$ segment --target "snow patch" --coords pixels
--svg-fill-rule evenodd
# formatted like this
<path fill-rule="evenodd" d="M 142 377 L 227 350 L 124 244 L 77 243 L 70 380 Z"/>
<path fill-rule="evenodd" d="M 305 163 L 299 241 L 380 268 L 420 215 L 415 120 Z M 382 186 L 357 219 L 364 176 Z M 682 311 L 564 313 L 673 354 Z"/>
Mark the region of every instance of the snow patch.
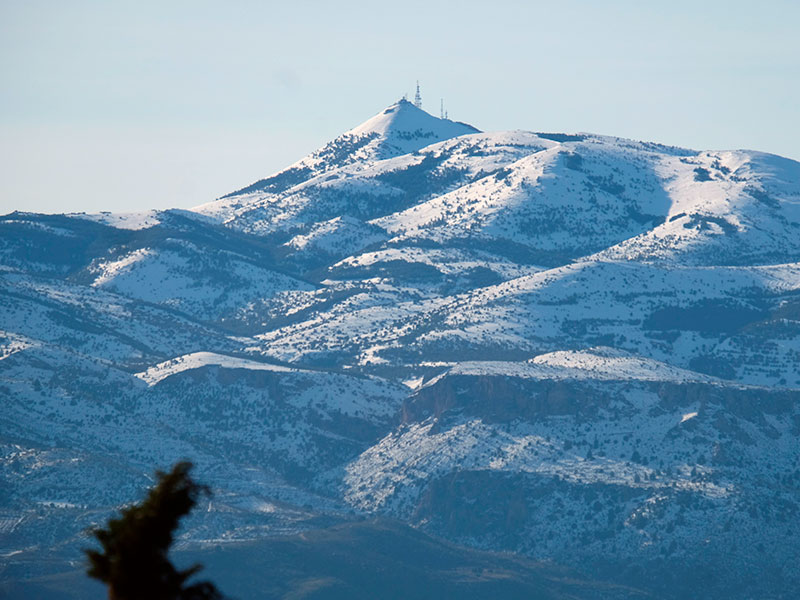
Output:
<path fill-rule="evenodd" d="M 228 369 L 242 369 L 267 371 L 287 373 L 292 372 L 299 372 L 299 370 L 277 365 L 270 364 L 209 352 L 195 352 L 168 360 L 149 368 L 145 372 L 136 373 L 135 376 L 144 381 L 150 386 L 155 385 L 169 377 L 185 371 L 210 366 L 216 366 Z"/>

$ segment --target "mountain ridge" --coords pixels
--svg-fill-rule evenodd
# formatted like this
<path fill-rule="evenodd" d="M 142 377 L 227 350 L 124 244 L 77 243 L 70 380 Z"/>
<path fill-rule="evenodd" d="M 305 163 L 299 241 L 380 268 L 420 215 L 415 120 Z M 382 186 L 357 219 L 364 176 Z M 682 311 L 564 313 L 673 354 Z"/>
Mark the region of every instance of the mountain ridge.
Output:
<path fill-rule="evenodd" d="M 240 544 L 342 524 L 367 516 L 387 516 L 458 544 L 566 564 L 588 577 L 646 589 L 656 597 L 777 598 L 798 586 L 800 462 L 800 163 L 755 151 L 698 151 L 587 133 L 480 132 L 468 125 L 439 119 L 401 101 L 280 172 L 191 211 L 171 210 L 124 215 L 41 215 L 17 212 L 0 218 L 0 513 L 2 572 L 18 582 L 74 560 L 86 529 L 135 496 L 153 470 L 184 456 L 196 461 L 198 477 L 213 486 L 216 498 L 181 531 L 185 544 Z"/>
<path fill-rule="evenodd" d="M 216 202 L 202 205 L 193 209 L 202 212 L 214 211 L 214 205 L 225 199 L 253 192 L 266 190 L 276 192 L 285 191 L 285 186 L 297 182 L 299 177 L 306 179 L 323 174 L 330 169 L 332 162 L 338 166 L 360 162 L 394 157 L 409 153 L 435 142 L 470 133 L 479 133 L 477 129 L 467 124 L 434 117 L 402 98 L 370 119 L 342 134 L 324 146 L 278 173 L 223 196 Z"/>

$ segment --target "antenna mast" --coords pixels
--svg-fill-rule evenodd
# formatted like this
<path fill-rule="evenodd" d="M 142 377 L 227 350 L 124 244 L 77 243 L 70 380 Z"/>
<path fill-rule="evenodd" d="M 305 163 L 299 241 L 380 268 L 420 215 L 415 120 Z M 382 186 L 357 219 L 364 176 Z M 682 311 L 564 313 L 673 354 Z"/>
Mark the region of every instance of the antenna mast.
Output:
<path fill-rule="evenodd" d="M 442 98 L 440 101 L 440 117 L 441 119 L 445 119 L 445 114 L 443 100 Z"/>
<path fill-rule="evenodd" d="M 415 107 L 419 108 L 420 110 L 422 107 L 422 102 L 420 90 L 419 82 L 417 79 L 416 91 L 414 103 Z"/>

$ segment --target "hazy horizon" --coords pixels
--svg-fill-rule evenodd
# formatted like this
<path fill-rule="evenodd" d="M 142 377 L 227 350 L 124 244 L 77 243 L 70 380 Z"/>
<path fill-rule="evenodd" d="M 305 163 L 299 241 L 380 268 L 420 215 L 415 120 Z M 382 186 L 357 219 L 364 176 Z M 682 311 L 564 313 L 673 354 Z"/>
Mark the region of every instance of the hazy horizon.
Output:
<path fill-rule="evenodd" d="M 384 108 L 421 82 L 424 108 L 437 116 L 441 97 L 451 117 L 485 130 L 586 131 L 701 149 L 751 148 L 800 160 L 794 101 L 800 91 L 800 42 L 794 32 L 800 7 L 783 0 L 756 7 L 742 2 L 672 3 L 668 6 L 644 6 L 628 1 L 599 5 L 574 1 L 564 5 L 466 2 L 457 9 L 412 1 L 383 12 L 364 2 L 263 5 L 244 1 L 221 8 L 209 2 L 115 5 L 82 0 L 69 5 L 44 1 L 2 6 L 0 69 L 6 85 L 0 99 L 0 153 L 5 167 L 0 192 L 0 213 L 22 210 L 46 212 L 127 211 L 199 205 L 281 169 Z"/>

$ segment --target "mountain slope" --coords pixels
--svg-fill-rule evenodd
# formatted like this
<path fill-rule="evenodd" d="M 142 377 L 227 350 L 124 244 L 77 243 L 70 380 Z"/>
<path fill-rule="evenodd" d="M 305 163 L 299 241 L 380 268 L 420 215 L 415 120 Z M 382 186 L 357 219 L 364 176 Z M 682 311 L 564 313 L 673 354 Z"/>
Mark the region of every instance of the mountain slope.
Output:
<path fill-rule="evenodd" d="M 226 220 L 249 209 L 248 204 L 284 192 L 298 184 L 343 166 L 352 165 L 358 168 L 375 161 L 403 155 L 416 151 L 433 143 L 479 131 L 468 124 L 435 118 L 404 99 L 388 107 L 382 112 L 331 141 L 323 147 L 278 173 L 232 193 L 219 200 L 196 208 L 199 212 Z"/>
<path fill-rule="evenodd" d="M 137 215 L 6 215 L 0 221 L 0 555 L 9 560 L 2 577 L 18 580 L 60 572 L 85 542 L 85 528 L 104 519 L 145 485 L 152 470 L 189 457 L 217 495 L 182 531 L 183 546 L 257 545 L 274 535 L 305 532 L 306 537 L 274 543 L 318 558 L 318 546 L 297 540 L 346 540 L 318 529 L 383 514 L 460 544 L 568 565 L 589 578 L 629 584 L 665 598 L 783 598 L 799 586 L 800 396 L 800 163 L 756 151 L 698 151 L 587 133 L 481 132 L 468 125 L 435 118 L 402 100 L 281 172 L 192 211 L 153 211 Z M 318 577 L 320 595 L 354 589 L 369 576 L 358 570 L 346 581 L 322 571 L 295 573 L 279 592 L 311 594 L 309 578 Z M 469 575 L 477 590 L 512 589 Z M 412 570 L 415 556 L 386 558 Z M 466 594 L 461 571 L 448 589 Z M 387 533 L 402 546 L 408 532 Z"/>

